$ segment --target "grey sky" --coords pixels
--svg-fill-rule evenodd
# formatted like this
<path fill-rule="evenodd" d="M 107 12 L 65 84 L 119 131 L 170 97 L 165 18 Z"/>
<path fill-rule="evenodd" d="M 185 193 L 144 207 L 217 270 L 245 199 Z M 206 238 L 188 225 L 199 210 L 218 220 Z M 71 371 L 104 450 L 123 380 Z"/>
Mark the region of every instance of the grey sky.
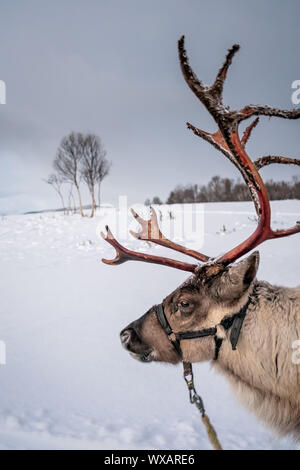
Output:
<path fill-rule="evenodd" d="M 233 62 L 225 87 L 224 100 L 233 107 L 254 103 L 267 104 L 291 109 L 291 83 L 300 78 L 299 61 L 299 24 L 300 4 L 299 0 L 187 0 L 183 1 L 171 0 L 51 0 L 0 0 L 0 79 L 7 83 L 7 105 L 0 105 L 0 213 L 58 206 L 56 197 L 42 180 L 52 171 L 51 164 L 61 137 L 71 131 L 91 131 L 101 136 L 113 165 L 110 175 L 103 186 L 103 200 L 116 204 L 118 195 L 128 195 L 130 204 L 158 194 L 164 199 L 177 183 L 204 183 L 215 174 L 237 177 L 236 171 L 223 156 L 186 129 L 185 122 L 189 121 L 205 130 L 212 130 L 216 127 L 200 103 L 188 88 L 181 75 L 177 55 L 177 40 L 182 34 L 186 34 L 186 45 L 192 65 L 200 78 L 207 83 L 213 79 L 224 58 L 227 49 L 237 41 L 242 47 Z M 249 154 L 254 157 L 272 153 L 299 157 L 299 121 L 269 120 L 263 117 L 248 146 Z M 273 166 L 263 170 L 263 177 L 286 178 L 299 173 L 298 168 Z"/>

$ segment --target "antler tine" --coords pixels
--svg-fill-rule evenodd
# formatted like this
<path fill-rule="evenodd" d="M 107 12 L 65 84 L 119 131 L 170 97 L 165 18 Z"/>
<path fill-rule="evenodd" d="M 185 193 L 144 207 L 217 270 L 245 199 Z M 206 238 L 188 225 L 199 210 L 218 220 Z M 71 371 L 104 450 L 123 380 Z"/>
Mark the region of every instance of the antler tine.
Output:
<path fill-rule="evenodd" d="M 111 231 L 110 230 L 108 225 L 105 226 L 106 231 L 105 235 L 101 230 L 101 235 L 103 239 L 109 243 L 110 245 L 114 247 L 116 251 L 116 255 L 114 259 L 110 260 L 106 259 L 103 258 L 102 260 L 105 264 L 114 265 L 122 264 L 123 263 L 130 259 L 130 256 L 127 249 L 120 244 L 118 242 L 114 237 Z"/>
<path fill-rule="evenodd" d="M 259 117 L 257 117 L 246 129 L 241 140 L 241 143 L 245 146 L 249 139 L 253 130 L 257 125 L 259 121 Z"/>
<path fill-rule="evenodd" d="M 130 250 L 121 245 L 114 237 L 108 226 L 106 226 L 106 235 L 102 231 L 101 235 L 105 241 L 115 248 L 116 252 L 115 258 L 111 260 L 105 259 L 101 259 L 105 264 L 114 265 L 118 265 L 131 260 L 140 261 L 172 267 L 177 269 L 193 273 L 198 265 L 186 263 L 163 257 L 151 255 Z"/>
<path fill-rule="evenodd" d="M 237 168 L 241 172 L 243 171 L 239 163 L 233 156 L 220 130 L 213 134 L 202 130 L 187 122 L 187 128 L 193 131 L 196 136 L 200 137 L 208 142 L 225 155 Z M 259 118 L 256 118 L 246 129 L 244 133 L 242 138 L 241 143 L 245 146 L 249 139 L 253 130 L 259 122 Z"/>
<path fill-rule="evenodd" d="M 228 147 L 223 137 L 220 132 L 214 133 L 215 134 L 211 133 L 201 130 L 188 122 L 186 124 L 188 129 L 192 130 L 195 135 L 207 141 L 221 152 L 228 158 L 232 161 L 232 156 Z"/>
<path fill-rule="evenodd" d="M 210 91 L 214 94 L 215 94 L 219 97 L 223 96 L 222 95 L 225 80 L 227 75 L 228 69 L 232 62 L 233 57 L 240 48 L 239 44 L 235 44 L 228 50 L 225 61 L 223 65 L 220 69 L 215 80 L 214 84 L 211 86 Z"/>
<path fill-rule="evenodd" d="M 205 94 L 206 88 L 198 78 L 192 69 L 189 64 L 189 60 L 184 45 L 185 39 L 184 34 L 178 42 L 178 48 L 180 59 L 180 64 L 182 72 L 188 85 L 195 94 L 201 101 L 205 98 Z"/>
<path fill-rule="evenodd" d="M 130 229 L 130 234 L 135 238 L 141 240 L 149 241 L 162 239 L 163 237 L 158 225 L 157 216 L 154 210 L 151 205 L 150 210 L 150 219 L 146 220 L 139 216 L 139 214 L 132 208 L 130 209 L 133 216 L 138 222 L 140 225 L 140 232 L 135 232 Z"/>
<path fill-rule="evenodd" d="M 297 233 L 300 232 L 300 221 L 297 221 L 295 226 L 289 229 L 283 230 L 279 230 L 273 231 L 272 229 L 272 236 L 270 236 L 270 240 L 272 238 L 283 238 Z"/>
<path fill-rule="evenodd" d="M 294 164 L 300 166 L 300 159 L 281 156 L 277 156 L 269 155 L 267 156 L 261 157 L 255 160 L 254 163 L 257 169 L 259 170 L 265 166 L 272 164 Z"/>
<path fill-rule="evenodd" d="M 159 228 L 157 216 L 156 212 L 151 205 L 151 218 L 148 220 L 141 218 L 132 208 L 131 211 L 135 219 L 140 223 L 141 229 L 139 232 L 130 231 L 131 235 L 140 240 L 148 241 L 177 251 L 203 262 L 207 262 L 209 259 L 209 257 L 197 251 L 189 249 L 171 241 L 164 236 Z"/>
<path fill-rule="evenodd" d="M 247 105 L 237 113 L 239 113 L 238 121 L 240 122 L 252 116 L 258 116 L 279 117 L 285 119 L 291 119 L 291 120 L 300 118 L 300 109 L 282 110 L 278 108 L 272 107 L 265 105 Z"/>

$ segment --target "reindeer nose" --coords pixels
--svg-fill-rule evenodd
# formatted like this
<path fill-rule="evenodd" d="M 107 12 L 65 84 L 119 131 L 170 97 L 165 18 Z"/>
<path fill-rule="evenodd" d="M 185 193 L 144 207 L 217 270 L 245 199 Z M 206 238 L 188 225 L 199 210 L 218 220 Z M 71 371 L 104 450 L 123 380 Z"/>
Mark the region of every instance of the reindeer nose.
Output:
<path fill-rule="evenodd" d="M 123 346 L 124 346 L 130 341 L 131 333 L 131 329 L 125 328 L 127 329 L 122 330 L 120 334 L 120 339 Z"/>
<path fill-rule="evenodd" d="M 137 335 L 134 329 L 132 328 L 126 328 L 121 331 L 120 336 L 121 343 L 124 348 L 128 350 L 130 350 L 130 346 L 134 341 L 138 339 Z"/>

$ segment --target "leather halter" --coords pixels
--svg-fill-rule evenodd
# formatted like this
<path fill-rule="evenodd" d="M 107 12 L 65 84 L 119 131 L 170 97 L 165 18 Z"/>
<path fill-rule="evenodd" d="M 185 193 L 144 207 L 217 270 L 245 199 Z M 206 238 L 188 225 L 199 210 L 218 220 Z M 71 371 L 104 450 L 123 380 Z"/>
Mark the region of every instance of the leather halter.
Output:
<path fill-rule="evenodd" d="M 165 315 L 163 304 L 162 303 L 154 306 L 159 323 L 181 359 L 183 359 L 183 356 L 180 344 L 180 340 L 199 338 L 210 336 L 214 336 L 215 346 L 215 353 L 214 360 L 218 359 L 219 352 L 222 345 L 223 339 L 217 336 L 217 326 L 209 328 L 194 331 L 176 332 L 173 331 Z M 219 324 L 227 331 L 231 328 L 230 339 L 232 350 L 236 350 L 236 348 L 243 323 L 248 307 L 253 301 L 251 295 L 249 295 L 248 301 L 240 310 L 240 311 L 228 317 L 223 318 Z"/>

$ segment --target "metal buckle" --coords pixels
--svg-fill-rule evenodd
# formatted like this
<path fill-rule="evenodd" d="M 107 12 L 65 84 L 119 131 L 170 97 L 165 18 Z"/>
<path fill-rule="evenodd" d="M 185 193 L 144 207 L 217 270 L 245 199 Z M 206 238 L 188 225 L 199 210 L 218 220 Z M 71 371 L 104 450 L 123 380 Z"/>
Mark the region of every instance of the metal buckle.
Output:
<path fill-rule="evenodd" d="M 190 403 L 195 404 L 198 409 L 202 415 L 203 417 L 205 414 L 205 410 L 204 405 L 202 399 L 197 393 L 194 384 L 194 380 L 193 371 L 190 363 L 184 363 L 184 372 L 183 376 L 188 388 L 189 394 Z"/>
<path fill-rule="evenodd" d="M 177 340 L 176 336 L 174 332 L 172 332 L 168 335 L 168 339 L 173 342 L 175 342 Z"/>

